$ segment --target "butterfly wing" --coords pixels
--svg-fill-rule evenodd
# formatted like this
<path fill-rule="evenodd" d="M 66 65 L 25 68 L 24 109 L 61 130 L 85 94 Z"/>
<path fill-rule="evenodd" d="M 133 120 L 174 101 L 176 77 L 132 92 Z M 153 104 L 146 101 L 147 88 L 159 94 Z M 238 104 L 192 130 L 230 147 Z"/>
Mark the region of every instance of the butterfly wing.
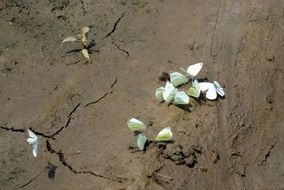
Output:
<path fill-rule="evenodd" d="M 38 153 L 38 142 L 36 142 L 32 144 L 32 150 L 33 148 L 32 152 L 34 157 L 37 157 Z"/>
<path fill-rule="evenodd" d="M 146 127 L 144 123 L 135 118 L 131 118 L 127 123 L 129 129 L 133 131 L 141 131 L 145 129 Z"/>
<path fill-rule="evenodd" d="M 207 82 L 201 82 L 200 84 L 199 82 L 200 88 L 200 90 L 204 92 L 205 91 L 206 91 L 211 88 L 213 87 L 213 83 Z"/>
<path fill-rule="evenodd" d="M 215 100 L 217 98 L 217 94 L 216 90 L 214 86 L 210 87 L 206 93 L 206 98 L 210 100 Z"/>
<path fill-rule="evenodd" d="M 168 81 L 166 84 L 165 89 L 163 93 L 163 97 L 166 102 L 169 103 L 173 101 L 176 93 L 176 90 L 171 82 Z"/>
<path fill-rule="evenodd" d="M 174 104 L 181 105 L 188 104 L 189 102 L 189 97 L 184 91 L 180 91 L 178 92 L 177 92 L 174 98 Z"/>
<path fill-rule="evenodd" d="M 203 63 L 197 63 L 192 65 L 191 65 L 187 68 L 187 72 L 189 75 L 189 76 L 193 78 L 194 77 L 199 73 L 203 66 Z"/>
<path fill-rule="evenodd" d="M 138 134 L 137 139 L 137 145 L 140 150 L 144 150 L 146 141 L 147 141 L 146 136 L 142 134 Z"/>
<path fill-rule="evenodd" d="M 191 87 L 187 90 L 187 94 L 190 96 L 197 98 L 200 96 L 200 89 L 199 91 L 193 87 Z"/>
<path fill-rule="evenodd" d="M 196 98 L 197 98 L 201 95 L 200 94 L 201 89 L 200 91 L 200 86 L 197 80 L 195 79 L 192 83 L 192 87 L 189 88 L 187 92 L 187 94 Z"/>
<path fill-rule="evenodd" d="M 223 97 L 224 95 L 225 97 L 225 93 L 223 89 L 217 81 L 214 81 L 214 85 L 216 90 L 219 95 Z"/>
<path fill-rule="evenodd" d="M 38 138 L 36 134 L 32 131 L 29 129 L 27 129 L 29 137 L 34 139 L 37 140 Z"/>
<path fill-rule="evenodd" d="M 160 102 L 164 101 L 163 94 L 163 93 L 165 90 L 165 88 L 164 87 L 160 87 L 158 88 L 157 88 L 155 92 L 155 96 Z"/>
<path fill-rule="evenodd" d="M 29 144 L 34 144 L 37 140 L 33 138 L 28 138 L 27 141 Z"/>
<path fill-rule="evenodd" d="M 166 127 L 168 128 L 165 128 L 159 132 L 156 138 L 156 141 L 171 141 L 173 137 L 173 134 L 170 127 Z"/>
<path fill-rule="evenodd" d="M 183 84 L 187 83 L 188 79 L 182 74 L 178 72 L 174 72 L 170 74 L 170 80 L 173 85 L 174 86 L 176 87 Z"/>

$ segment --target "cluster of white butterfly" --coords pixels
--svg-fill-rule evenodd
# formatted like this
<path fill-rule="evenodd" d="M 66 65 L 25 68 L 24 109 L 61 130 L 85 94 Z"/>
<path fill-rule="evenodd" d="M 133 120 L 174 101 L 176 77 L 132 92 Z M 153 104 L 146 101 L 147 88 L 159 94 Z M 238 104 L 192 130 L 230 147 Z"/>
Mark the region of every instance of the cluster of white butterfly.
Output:
<path fill-rule="evenodd" d="M 155 95 L 158 100 L 162 102 L 164 101 L 168 103 L 172 103 L 176 105 L 184 105 L 189 104 L 189 96 L 199 98 L 201 92 L 206 92 L 206 98 L 210 100 L 215 100 L 218 93 L 222 97 L 226 95 L 223 89 L 216 80 L 212 83 L 208 82 L 201 82 L 199 83 L 196 77 L 203 67 L 203 63 L 197 63 L 189 66 L 186 70 L 181 68 L 186 74 L 182 74 L 178 72 L 172 72 L 170 75 L 170 81 L 167 81 L 165 87 L 160 87 L 155 90 Z M 147 139 L 143 132 L 146 128 L 145 124 L 137 119 L 133 118 L 127 122 L 129 129 L 136 132 L 137 141 L 137 145 L 140 150 L 144 150 Z M 161 130 L 156 137 L 156 142 L 165 141 L 163 142 L 171 141 L 173 137 L 173 134 L 170 127 L 168 127 Z M 187 83 L 191 81 L 191 85 L 186 92 L 178 89 L 178 87 Z"/>
<path fill-rule="evenodd" d="M 197 63 L 195 64 L 191 65 L 186 69 L 188 70 L 182 69 L 185 73 L 185 75 L 178 72 L 172 72 L 170 75 L 170 81 L 167 81 L 165 87 L 160 87 L 156 89 L 155 94 L 156 98 L 160 101 L 164 101 L 168 103 L 172 103 L 178 105 L 182 105 L 189 104 L 189 96 L 196 97 L 194 98 L 199 98 L 201 92 L 206 92 L 206 98 L 210 100 L 214 100 L 217 98 L 217 94 L 218 94 L 222 97 L 226 95 L 223 89 L 216 80 L 212 83 L 208 82 L 200 82 L 200 84 L 196 78 L 197 74 L 199 73 L 203 66 L 203 63 Z M 184 84 L 189 82 L 190 80 L 192 83 L 191 87 L 185 92 L 186 91 L 181 91 L 177 88 Z"/>
<path fill-rule="evenodd" d="M 142 133 L 146 128 L 146 125 L 142 122 L 137 119 L 133 118 L 131 118 L 127 123 L 129 129 L 135 132 L 136 132 L 137 141 L 137 145 L 140 150 L 144 150 L 147 140 L 146 136 Z M 164 142 L 171 141 L 173 137 L 173 134 L 170 127 L 168 127 L 161 130 L 156 137 L 156 142 Z"/>

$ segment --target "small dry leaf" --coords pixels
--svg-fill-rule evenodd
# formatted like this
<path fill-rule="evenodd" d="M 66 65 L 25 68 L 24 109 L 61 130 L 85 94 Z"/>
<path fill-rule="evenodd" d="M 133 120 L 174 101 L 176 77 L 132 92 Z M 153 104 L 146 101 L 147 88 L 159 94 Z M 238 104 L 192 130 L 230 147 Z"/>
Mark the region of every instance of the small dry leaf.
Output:
<path fill-rule="evenodd" d="M 70 37 L 67 37 L 62 41 L 62 46 L 63 44 L 63 43 L 68 42 L 78 41 L 78 39 L 72 36 L 68 36 Z"/>
<path fill-rule="evenodd" d="M 81 51 L 84 57 L 90 62 L 91 60 L 87 49 L 82 49 Z"/>

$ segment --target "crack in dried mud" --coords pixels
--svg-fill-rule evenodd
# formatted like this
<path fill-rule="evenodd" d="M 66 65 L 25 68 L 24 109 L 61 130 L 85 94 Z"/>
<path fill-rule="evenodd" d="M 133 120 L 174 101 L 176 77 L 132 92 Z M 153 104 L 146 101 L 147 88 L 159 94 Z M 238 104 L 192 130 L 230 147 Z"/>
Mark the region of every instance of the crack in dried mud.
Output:
<path fill-rule="evenodd" d="M 18 132 L 23 133 L 27 131 L 24 129 L 19 129 L 12 127 L 10 127 L 0 126 L 0 128 L 5 130 L 7 131 Z M 35 129 L 30 128 L 28 128 L 36 134 L 36 135 L 46 138 L 54 140 L 56 139 L 51 136 L 52 135 L 47 135 L 43 133 L 33 130 Z"/>
<path fill-rule="evenodd" d="M 31 183 L 32 182 L 36 180 L 47 168 L 45 168 L 34 177 L 23 185 L 17 188 L 18 189 L 24 188 L 25 187 Z"/>
<path fill-rule="evenodd" d="M 72 115 L 77 109 L 80 105 L 80 103 L 79 102 L 69 114 L 68 117 L 69 119 Z"/>
<path fill-rule="evenodd" d="M 130 57 L 129 56 L 129 52 L 127 50 L 123 49 L 115 42 L 114 41 L 113 39 L 112 44 L 114 44 L 117 48 L 118 49 L 124 53 L 126 54 L 126 58 Z"/>
<path fill-rule="evenodd" d="M 107 92 L 102 96 L 95 101 L 87 103 L 84 107 L 88 107 L 90 105 L 95 104 L 102 100 L 103 99 L 108 95 L 113 93 L 114 91 L 115 90 L 110 90 L 112 91 Z"/>
<path fill-rule="evenodd" d="M 59 134 L 59 133 L 63 131 L 63 129 L 67 128 L 69 125 L 71 121 L 72 117 L 71 117 L 76 111 L 79 107 L 80 105 L 80 103 L 78 103 L 68 115 L 68 119 L 65 125 L 61 127 L 61 128 L 51 135 L 50 136 L 50 137 L 55 139 L 55 136 Z"/>
<path fill-rule="evenodd" d="M 66 160 L 64 155 L 61 150 L 59 151 L 54 150 L 51 145 L 49 141 L 47 139 L 46 141 L 46 145 L 47 151 L 51 153 L 52 154 L 56 154 L 58 156 L 59 160 L 62 164 L 64 166 L 68 168 L 72 173 L 77 174 L 88 174 L 97 177 L 112 181 L 116 181 L 117 182 L 122 183 L 128 180 L 126 178 L 114 177 L 101 174 L 99 174 L 93 171 L 88 171 L 84 170 L 78 171 L 71 166 Z"/>
<path fill-rule="evenodd" d="M 56 139 L 55 136 L 59 134 L 63 129 L 68 127 L 71 121 L 72 117 L 71 117 L 76 111 L 79 108 L 80 104 L 79 102 L 68 115 L 68 119 L 65 125 L 60 128 L 60 129 L 53 133 L 54 134 L 48 135 L 46 134 L 35 130 L 31 128 L 28 128 L 32 131 L 37 135 L 45 138 L 54 140 Z M 18 132 L 20 132 L 23 133 L 27 131 L 24 129 L 20 129 L 12 127 L 10 127 L 0 126 L 0 129 L 3 129 L 7 131 Z"/>
<path fill-rule="evenodd" d="M 25 132 L 25 130 L 23 129 L 19 129 L 12 127 L 10 127 L 0 126 L 1 129 L 9 131 L 18 132 Z"/>
<path fill-rule="evenodd" d="M 116 22 L 115 22 L 113 27 L 111 31 L 104 37 L 107 38 L 112 35 L 115 31 L 117 27 L 118 24 L 124 16 L 125 14 L 125 12 L 123 12 Z"/>
<path fill-rule="evenodd" d="M 84 107 L 89 107 L 87 106 L 91 105 L 95 104 L 99 102 L 107 96 L 113 93 L 114 91 L 115 90 L 110 90 L 110 91 L 107 92 L 102 96 L 96 100 L 92 102 L 87 103 Z M 116 85 L 116 84 L 118 80 L 116 76 L 116 78 L 115 80 L 110 86 L 111 89 Z"/>
<path fill-rule="evenodd" d="M 117 76 L 115 80 L 110 86 L 110 88 L 113 88 L 116 84 L 118 80 Z"/>

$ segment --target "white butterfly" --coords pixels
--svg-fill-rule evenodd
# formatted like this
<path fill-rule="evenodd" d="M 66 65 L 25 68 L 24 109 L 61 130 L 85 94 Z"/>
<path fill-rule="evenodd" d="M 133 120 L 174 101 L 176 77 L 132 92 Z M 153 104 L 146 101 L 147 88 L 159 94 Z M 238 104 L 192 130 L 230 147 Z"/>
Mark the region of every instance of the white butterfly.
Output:
<path fill-rule="evenodd" d="M 165 90 L 165 88 L 164 87 L 160 87 L 158 88 L 157 88 L 155 92 L 155 96 L 160 102 L 164 101 L 163 94 L 163 93 Z"/>
<path fill-rule="evenodd" d="M 180 91 L 176 93 L 174 99 L 173 103 L 177 105 L 181 105 L 188 104 L 189 102 L 189 97 L 184 91 Z"/>
<path fill-rule="evenodd" d="M 170 127 L 166 127 L 168 128 L 165 128 L 159 132 L 156 138 L 156 141 L 171 141 L 173 137 L 173 134 Z"/>
<path fill-rule="evenodd" d="M 200 85 L 201 84 L 199 84 L 197 79 L 194 79 L 192 83 L 192 86 L 187 90 L 187 94 L 193 97 L 198 98 L 200 95 L 200 90 L 201 92 Z"/>
<path fill-rule="evenodd" d="M 193 79 L 194 77 L 195 79 L 195 76 L 199 73 L 203 66 L 203 63 L 197 63 L 192 65 L 191 65 L 186 69 L 188 70 L 186 70 L 182 68 L 181 68 L 185 73 L 186 71 L 187 76 Z"/>
<path fill-rule="evenodd" d="M 130 130 L 135 131 L 141 131 L 145 129 L 146 127 L 144 123 L 139 120 L 135 118 L 131 118 L 127 123 L 128 126 Z"/>
<path fill-rule="evenodd" d="M 28 143 L 32 145 L 33 150 L 32 150 L 34 158 L 35 157 L 37 157 L 38 153 L 38 149 L 39 139 L 37 135 L 32 131 L 29 129 L 27 129 L 29 137 L 27 140 Z"/>
<path fill-rule="evenodd" d="M 188 82 L 188 80 L 185 75 L 182 74 L 178 72 L 174 72 L 170 74 L 170 80 L 173 85 L 174 86 L 176 87 L 180 85 L 184 84 Z"/>
<path fill-rule="evenodd" d="M 164 100 L 168 103 L 170 103 L 174 100 L 175 96 L 175 94 L 176 94 L 178 90 L 175 88 L 171 82 L 167 81 L 166 86 L 165 84 L 165 88 L 163 92 L 163 96 Z"/>
<path fill-rule="evenodd" d="M 144 150 L 146 142 L 147 142 L 147 139 L 145 135 L 140 133 L 140 134 L 137 135 L 137 145 L 140 150 Z"/>
<path fill-rule="evenodd" d="M 219 84 L 217 81 L 212 82 L 214 83 L 207 82 L 203 82 L 199 83 L 201 91 L 207 91 L 206 94 L 206 98 L 210 100 L 215 100 L 217 97 L 217 92 L 221 97 L 225 96 L 225 93 L 223 89 Z"/>

